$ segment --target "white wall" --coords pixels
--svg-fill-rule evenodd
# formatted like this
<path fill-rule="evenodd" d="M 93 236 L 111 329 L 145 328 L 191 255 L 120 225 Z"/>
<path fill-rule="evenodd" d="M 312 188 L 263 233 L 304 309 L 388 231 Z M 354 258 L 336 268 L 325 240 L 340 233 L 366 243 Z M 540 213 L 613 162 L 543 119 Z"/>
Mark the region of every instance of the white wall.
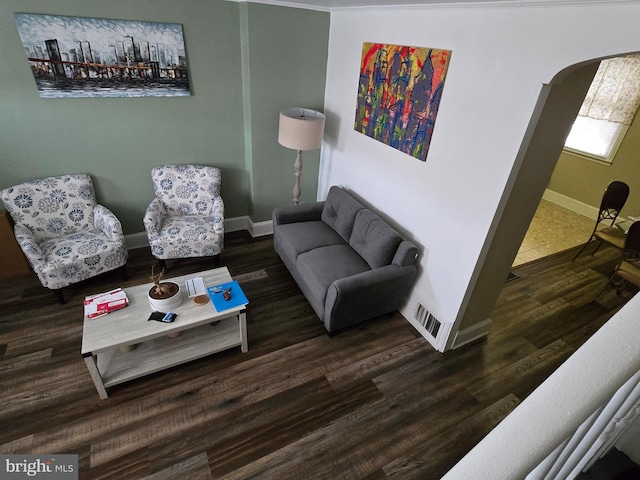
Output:
<path fill-rule="evenodd" d="M 417 300 L 421 299 L 444 320 L 460 322 L 465 313 L 463 307 L 474 272 L 482 267 L 481 252 L 500 206 L 500 202 L 543 85 L 565 68 L 594 58 L 640 50 L 640 38 L 637 34 L 637 20 L 640 16 L 640 1 L 621 4 L 580 6 L 502 7 L 412 7 L 399 9 L 339 10 L 332 12 L 325 107 L 327 127 L 321 161 L 318 198 L 324 198 L 331 184 L 341 185 L 351 190 L 402 229 L 421 249 L 420 274 L 404 314 L 410 316 Z M 382 144 L 353 130 L 362 42 L 390 43 L 452 50 L 451 60 L 428 157 L 423 162 Z M 514 238 L 514 256 L 522 237 Z"/>

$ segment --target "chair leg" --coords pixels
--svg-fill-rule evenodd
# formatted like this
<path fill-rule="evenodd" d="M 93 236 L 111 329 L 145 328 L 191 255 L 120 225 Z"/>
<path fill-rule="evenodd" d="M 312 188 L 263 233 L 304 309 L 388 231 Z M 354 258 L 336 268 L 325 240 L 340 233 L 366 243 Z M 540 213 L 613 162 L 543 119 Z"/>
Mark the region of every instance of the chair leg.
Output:
<path fill-rule="evenodd" d="M 54 293 L 56 297 L 56 298 L 60 305 L 64 305 L 66 302 L 63 295 L 62 289 L 57 289 L 53 291 L 55 292 Z"/>
<path fill-rule="evenodd" d="M 126 268 L 126 264 L 121 267 L 120 266 L 120 271 L 123 282 L 128 280 L 128 274 Z"/>
<path fill-rule="evenodd" d="M 621 279 L 621 282 L 617 285 L 615 286 L 617 295 L 623 298 L 624 298 L 623 294 L 622 293 L 625 289 L 627 285 L 627 280 L 625 279 Z"/>
<path fill-rule="evenodd" d="M 588 242 L 586 243 L 585 243 L 580 251 L 573 257 L 572 261 L 575 261 L 578 257 L 585 249 L 589 242 Z"/>
<path fill-rule="evenodd" d="M 609 284 L 609 282 L 608 280 L 605 284 L 598 292 L 591 301 L 590 303 L 594 303 L 596 300 L 602 293 Z"/>
<path fill-rule="evenodd" d="M 164 259 L 158 259 L 159 265 L 161 269 L 162 270 L 166 270 L 166 263 Z"/>
<path fill-rule="evenodd" d="M 607 286 L 612 285 L 613 287 L 613 281 L 616 276 L 616 275 L 615 271 L 610 277 L 607 282 L 598 292 L 591 301 L 590 303 L 594 303 L 598 297 L 602 294 L 607 287 Z M 616 289 L 619 295 L 619 293 L 618 288 L 616 288 Z"/>
<path fill-rule="evenodd" d="M 220 261 L 219 254 L 218 254 L 214 256 L 214 267 L 217 268 L 220 266 Z"/>
<path fill-rule="evenodd" d="M 603 243 L 603 241 L 599 241 L 598 245 L 597 246 L 593 252 L 592 251 L 592 256 L 594 256 L 602 245 Z"/>
<path fill-rule="evenodd" d="M 582 252 L 583 254 L 583 252 L 589 244 L 593 238 L 593 233 L 592 235 L 589 239 L 583 246 L 581 250 L 573 257 L 572 261 L 575 261 Z M 595 255 L 595 252 L 594 253 Z"/>

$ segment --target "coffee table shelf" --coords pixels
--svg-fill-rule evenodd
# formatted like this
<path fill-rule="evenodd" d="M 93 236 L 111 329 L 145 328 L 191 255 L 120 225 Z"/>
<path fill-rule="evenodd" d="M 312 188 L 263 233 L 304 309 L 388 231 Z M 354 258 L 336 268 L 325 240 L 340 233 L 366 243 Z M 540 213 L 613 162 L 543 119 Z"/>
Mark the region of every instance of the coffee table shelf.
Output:
<path fill-rule="evenodd" d="M 106 388 L 197 359 L 235 347 L 243 345 L 236 318 L 228 318 L 213 326 L 209 324 L 183 331 L 179 337 L 172 338 L 165 336 L 148 340 L 140 344 L 133 350 L 126 352 L 118 350 L 109 350 L 97 356 L 97 366 Z"/>
<path fill-rule="evenodd" d="M 125 289 L 129 300 L 128 307 L 94 319 L 85 318 L 81 351 L 101 400 L 108 397 L 106 388 L 222 351 L 240 346 L 242 352 L 248 351 L 246 324 L 246 305 L 239 305 L 218 313 L 211 302 L 199 307 L 182 292 L 184 302 L 173 310 L 178 315 L 174 322 L 168 324 L 147 320 L 151 312 L 147 296 L 152 283 Z M 182 286 L 187 278 L 202 277 L 206 286 L 220 285 L 232 281 L 226 266 L 190 275 L 167 279 Z M 127 347 L 134 346 L 133 350 L 126 351 Z"/>

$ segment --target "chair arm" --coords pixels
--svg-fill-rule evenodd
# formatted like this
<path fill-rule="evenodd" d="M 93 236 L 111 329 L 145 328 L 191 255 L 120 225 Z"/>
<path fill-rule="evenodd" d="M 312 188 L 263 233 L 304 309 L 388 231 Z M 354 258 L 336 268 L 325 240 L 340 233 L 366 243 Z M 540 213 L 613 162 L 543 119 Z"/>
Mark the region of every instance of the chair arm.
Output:
<path fill-rule="evenodd" d="M 214 233 L 224 235 L 224 202 L 221 196 L 215 196 L 213 206 L 214 228 Z"/>
<path fill-rule="evenodd" d="M 110 240 L 115 241 L 120 240 L 124 242 L 124 236 L 121 223 L 115 215 L 107 208 L 99 204 L 96 204 L 93 211 L 94 215 L 94 226 L 102 231 Z"/>
<path fill-rule="evenodd" d="M 168 215 L 165 204 L 160 199 L 156 197 L 147 208 L 143 219 L 143 223 L 148 236 L 152 238 L 159 236 L 164 222 Z"/>
<path fill-rule="evenodd" d="M 37 241 L 30 230 L 26 227 L 24 225 L 16 224 L 14 228 L 14 232 L 17 242 L 34 269 L 47 262 L 44 254 L 39 246 Z"/>
<path fill-rule="evenodd" d="M 273 226 L 299 222 L 320 220 L 325 201 L 320 202 L 316 202 L 285 206 L 274 209 L 272 216 Z"/>
<path fill-rule="evenodd" d="M 400 266 L 392 264 L 377 268 L 335 281 L 330 285 L 326 295 L 324 321 L 326 329 L 331 332 L 352 324 L 399 309 L 403 304 L 417 272 L 415 265 Z"/>

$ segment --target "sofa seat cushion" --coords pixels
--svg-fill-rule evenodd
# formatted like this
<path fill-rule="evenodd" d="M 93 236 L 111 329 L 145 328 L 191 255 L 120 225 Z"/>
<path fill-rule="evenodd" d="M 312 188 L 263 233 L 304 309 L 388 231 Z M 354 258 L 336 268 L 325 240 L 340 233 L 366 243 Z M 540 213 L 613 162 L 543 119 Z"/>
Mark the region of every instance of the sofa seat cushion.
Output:
<path fill-rule="evenodd" d="M 317 248 L 337 244 L 346 244 L 338 233 L 323 222 L 318 220 L 279 225 L 276 232 L 283 256 L 293 260 L 295 265 L 295 259 L 301 254 Z"/>
<path fill-rule="evenodd" d="M 377 215 L 368 209 L 365 209 L 358 212 L 355 219 L 353 230 L 349 242 L 350 246 L 362 257 L 367 261 L 371 268 L 377 268 L 390 264 L 395 254 L 402 239 L 399 234 Z"/>
<path fill-rule="evenodd" d="M 300 285 L 305 295 L 315 309 L 324 310 L 324 304 L 328 288 L 334 281 L 371 270 L 366 261 L 361 257 L 348 245 L 344 243 L 320 247 L 299 255 L 296 264 L 300 279 L 304 278 L 304 285 Z"/>

